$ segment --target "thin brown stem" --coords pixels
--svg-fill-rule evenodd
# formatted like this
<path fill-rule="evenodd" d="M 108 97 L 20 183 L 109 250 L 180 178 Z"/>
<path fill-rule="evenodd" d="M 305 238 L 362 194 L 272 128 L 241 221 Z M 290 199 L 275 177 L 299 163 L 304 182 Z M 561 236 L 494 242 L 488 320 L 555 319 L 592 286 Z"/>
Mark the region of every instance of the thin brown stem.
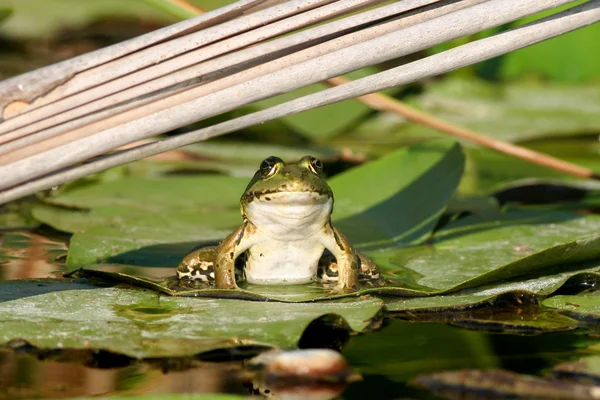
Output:
<path fill-rule="evenodd" d="M 201 14 L 205 12 L 206 11 L 196 6 L 189 3 L 188 1 L 184 0 L 169 0 L 169 2 L 191 13 L 197 14 L 197 15 Z"/>
<path fill-rule="evenodd" d="M 373 93 L 356 98 L 376 110 L 391 112 L 402 116 L 408 120 L 435 129 L 439 131 L 477 144 L 508 155 L 519 158 L 532 163 L 578 177 L 589 179 L 600 179 L 600 177 L 591 170 L 548 155 L 513 144 L 489 137 L 477 132 L 445 121 L 406 105 L 388 96 L 378 93 Z M 325 82 L 332 86 L 339 86 L 351 81 L 344 77 L 334 77 Z"/>

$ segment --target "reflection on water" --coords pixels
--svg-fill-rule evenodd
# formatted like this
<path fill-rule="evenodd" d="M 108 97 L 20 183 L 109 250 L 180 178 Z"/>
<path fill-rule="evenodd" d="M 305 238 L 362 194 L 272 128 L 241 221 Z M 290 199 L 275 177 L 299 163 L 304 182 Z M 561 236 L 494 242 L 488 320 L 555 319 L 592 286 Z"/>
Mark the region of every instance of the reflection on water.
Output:
<path fill-rule="evenodd" d="M 125 367 L 111 368 L 94 368 L 75 362 L 60 362 L 49 360 L 41 360 L 30 354 L 20 354 L 11 350 L 1 350 L 0 355 L 0 398 L 12 399 L 17 398 L 93 396 L 118 393 L 127 395 L 140 394 L 185 393 L 213 393 L 218 392 L 247 393 L 240 380 L 235 381 L 234 369 L 228 365 L 216 364 L 206 364 L 181 371 L 171 371 L 165 374 L 158 366 L 145 363 L 134 363 Z"/>
<path fill-rule="evenodd" d="M 39 278 L 56 277 L 58 272 L 64 272 L 66 269 L 64 265 L 56 260 L 65 257 L 67 248 L 65 243 L 53 240 L 33 232 L 20 232 L 16 233 L 0 233 L 0 280 L 28 279 Z"/>

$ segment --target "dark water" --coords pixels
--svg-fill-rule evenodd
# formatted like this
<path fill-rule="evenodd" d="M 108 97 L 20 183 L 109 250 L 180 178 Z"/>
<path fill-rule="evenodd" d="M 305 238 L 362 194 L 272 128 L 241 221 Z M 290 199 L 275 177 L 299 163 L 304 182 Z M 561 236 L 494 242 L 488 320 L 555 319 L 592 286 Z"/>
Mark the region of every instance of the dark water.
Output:
<path fill-rule="evenodd" d="M 552 366 L 587 354 L 586 347 L 599 341 L 583 330 L 539 335 L 522 335 L 484 332 L 456 327 L 443 323 L 410 322 L 397 319 L 387 319 L 374 331 L 350 337 L 343 349 L 343 353 L 354 370 L 362 375 L 363 379 L 347 385 L 303 392 L 298 398 L 306 398 L 311 393 L 319 398 L 330 398 L 336 395 L 345 399 L 362 399 L 371 397 L 378 399 L 416 398 L 433 399 L 442 398 L 412 384 L 417 376 L 434 372 L 465 369 L 501 369 L 540 376 L 548 372 Z M 235 357 L 230 354 L 216 354 L 211 360 L 195 358 L 175 359 L 137 360 L 103 351 L 58 349 L 41 351 L 18 341 L 0 350 L 0 398 L 52 398 L 82 396 L 182 393 L 232 393 L 246 395 L 251 392 L 252 381 L 240 360 L 257 349 L 249 348 L 247 354 L 241 352 Z M 63 263 L 66 247 L 65 243 L 34 232 L 2 233 L 0 252 L 0 280 L 58 277 L 66 269 Z M 312 346 L 331 346 L 333 342 L 340 344 L 332 335 L 340 333 L 325 326 L 305 334 L 301 341 Z"/>

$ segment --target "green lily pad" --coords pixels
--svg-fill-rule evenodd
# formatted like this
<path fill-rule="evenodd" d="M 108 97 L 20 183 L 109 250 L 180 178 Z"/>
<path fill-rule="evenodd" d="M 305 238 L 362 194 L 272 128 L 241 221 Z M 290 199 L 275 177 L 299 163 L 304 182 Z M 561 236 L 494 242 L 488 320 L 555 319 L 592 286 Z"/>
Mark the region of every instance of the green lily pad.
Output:
<path fill-rule="evenodd" d="M 240 345 L 259 345 L 289 348 L 295 347 L 306 327 L 317 318 L 333 314 L 342 317 L 353 330 L 361 331 L 368 327 L 373 318 L 379 315 L 384 303 L 378 299 L 368 299 L 309 304 L 295 304 L 260 302 L 243 302 L 239 300 L 174 298 L 138 289 L 114 288 L 98 288 L 83 290 L 75 284 L 72 290 L 62 290 L 0 302 L 0 344 L 19 337 L 40 348 L 93 348 L 109 350 L 137 358 L 190 356 L 217 349 L 236 347 Z M 5 282 L 1 291 L 11 291 L 12 282 Z"/>
<path fill-rule="evenodd" d="M 443 140 L 427 142 L 393 152 L 373 162 L 338 175 L 331 179 L 330 184 L 334 193 L 336 203 L 333 215 L 333 221 L 350 239 L 353 244 L 360 248 L 396 244 L 408 244 L 420 242 L 432 232 L 458 184 L 464 168 L 464 157 L 459 145 L 452 141 Z"/>
<path fill-rule="evenodd" d="M 424 297 L 394 299 L 386 301 L 386 307 L 389 312 L 404 312 L 417 313 L 424 312 L 461 311 L 486 306 L 495 305 L 498 301 L 507 302 L 517 305 L 536 304 L 567 284 L 583 289 L 600 281 L 600 263 L 592 261 L 591 265 L 573 265 L 568 268 L 557 267 L 545 272 L 543 276 L 529 279 L 521 279 L 508 282 L 496 283 L 473 289 L 468 289 L 455 293 L 445 295 Z"/>
<path fill-rule="evenodd" d="M 600 317 L 600 293 L 595 292 L 572 295 L 560 295 L 551 297 L 543 301 L 542 305 L 560 310 L 570 316 L 581 319 L 589 319 L 598 320 Z"/>
<path fill-rule="evenodd" d="M 75 233 L 71 240 L 67 264 L 72 265 L 90 264 L 103 261 L 140 265 L 175 267 L 187 252 L 198 245 L 219 241 L 241 223 L 238 209 L 240 197 L 247 183 L 246 179 L 219 176 L 158 179 L 125 179 L 72 188 L 47 201 L 51 204 L 35 208 L 33 214 L 35 218 L 58 229 Z M 431 233 L 459 181 L 464 161 L 460 146 L 453 141 L 442 140 L 423 143 L 407 149 L 403 149 L 334 177 L 329 182 L 334 192 L 336 204 L 333 218 L 336 225 L 359 247 L 398 243 L 415 243 Z"/>
<path fill-rule="evenodd" d="M 525 292 L 530 295 L 541 296 L 550 294 L 572 277 L 596 276 L 598 264 L 576 264 L 600 257 L 600 235 L 594 234 L 600 227 L 600 216 L 553 212 L 516 211 L 500 215 L 490 220 L 476 216 L 464 218 L 437 232 L 432 244 L 412 247 L 399 247 L 371 250 L 367 252 L 382 269 L 383 280 L 364 284 L 358 292 L 341 294 L 329 292 L 323 285 L 317 284 L 292 287 L 274 287 L 250 286 L 234 291 L 220 290 L 203 286 L 189 288 L 179 287 L 176 280 L 163 282 L 146 278 L 126 270 L 101 271 L 106 267 L 100 266 L 98 270 L 87 267 L 83 275 L 120 282 L 128 282 L 174 296 L 189 296 L 230 297 L 260 300 L 268 299 L 289 302 L 320 300 L 365 294 L 381 294 L 401 296 L 433 296 L 463 291 L 451 296 L 439 296 L 428 299 L 404 299 L 390 305 L 390 310 L 396 311 L 412 307 L 421 308 L 458 308 L 490 301 L 505 293 Z M 526 277 L 522 282 L 502 282 L 508 279 L 514 279 Z M 466 293 L 466 288 L 476 288 L 482 285 L 489 285 Z"/>
<path fill-rule="evenodd" d="M 541 274 L 550 267 L 600 258 L 600 217 L 593 215 L 584 216 L 573 213 L 549 212 L 533 212 L 510 212 L 489 220 L 476 216 L 466 217 L 437 232 L 431 245 L 408 248 L 398 248 L 368 253 L 376 263 L 391 275 L 403 281 L 429 288 L 441 294 L 482 285 L 529 274 Z"/>

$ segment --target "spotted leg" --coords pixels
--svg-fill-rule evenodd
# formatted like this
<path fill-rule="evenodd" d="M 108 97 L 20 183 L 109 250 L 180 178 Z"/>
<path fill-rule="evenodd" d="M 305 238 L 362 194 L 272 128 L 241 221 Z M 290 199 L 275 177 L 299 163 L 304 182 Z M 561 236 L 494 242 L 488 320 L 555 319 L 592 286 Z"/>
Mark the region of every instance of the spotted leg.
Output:
<path fill-rule="evenodd" d="M 325 227 L 327 231 L 325 236 L 327 239 L 323 246 L 330 251 L 337 261 L 338 273 L 338 279 L 337 290 L 344 291 L 354 291 L 358 289 L 359 267 L 359 259 L 346 237 L 330 224 Z"/>
<path fill-rule="evenodd" d="M 242 225 L 233 232 L 222 241 L 217 248 L 214 258 L 215 262 L 214 266 L 215 270 L 215 283 L 217 288 L 224 289 L 233 289 L 237 288 L 235 276 L 235 260 L 244 252 L 254 244 L 254 226 L 249 222 L 245 221 Z"/>

